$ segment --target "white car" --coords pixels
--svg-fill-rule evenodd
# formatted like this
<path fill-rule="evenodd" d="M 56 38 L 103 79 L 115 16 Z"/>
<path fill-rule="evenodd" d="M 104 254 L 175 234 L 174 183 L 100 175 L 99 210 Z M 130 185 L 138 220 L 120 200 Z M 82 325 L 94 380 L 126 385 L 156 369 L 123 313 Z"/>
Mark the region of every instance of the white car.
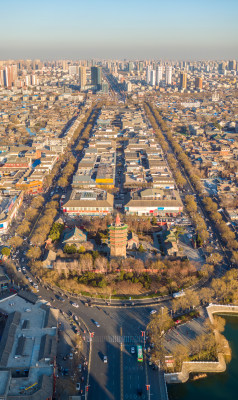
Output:
<path fill-rule="evenodd" d="M 151 315 L 157 313 L 157 310 L 151 310 L 150 313 Z"/>
<path fill-rule="evenodd" d="M 131 348 L 131 354 L 135 354 L 135 347 L 133 345 Z"/>
<path fill-rule="evenodd" d="M 78 308 L 80 306 L 76 303 L 72 303 L 72 306 Z"/>

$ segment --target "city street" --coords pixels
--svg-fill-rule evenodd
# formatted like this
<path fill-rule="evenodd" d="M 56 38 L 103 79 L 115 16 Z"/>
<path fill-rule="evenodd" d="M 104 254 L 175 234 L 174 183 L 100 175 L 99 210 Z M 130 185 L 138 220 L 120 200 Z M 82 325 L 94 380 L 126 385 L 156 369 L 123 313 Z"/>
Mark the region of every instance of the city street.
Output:
<path fill-rule="evenodd" d="M 137 355 L 130 352 L 132 346 L 143 345 L 142 331 L 144 331 L 149 321 L 150 313 L 152 307 L 132 307 L 128 308 L 92 307 L 85 306 L 84 302 L 66 297 L 60 290 L 54 292 L 39 285 L 39 291 L 38 295 L 44 300 L 49 302 L 54 307 L 58 308 L 66 320 L 70 320 L 69 313 L 79 318 L 80 329 L 82 336 L 85 340 L 86 348 L 90 345 L 90 338 L 86 328 L 93 335 L 91 343 L 91 359 L 89 360 L 89 380 L 88 399 L 92 400 L 96 398 L 100 400 L 115 399 L 115 400 L 145 398 L 146 384 L 151 384 L 151 391 L 159 398 L 160 388 L 157 379 L 154 379 L 156 372 L 146 365 L 146 360 L 142 363 L 137 362 Z M 70 351 L 70 347 L 66 344 L 64 347 L 60 346 L 59 353 L 66 353 Z M 62 367 L 67 367 L 67 361 L 59 361 Z M 78 308 L 72 307 L 72 302 L 79 304 Z M 85 393 L 85 381 L 81 388 Z M 63 301 L 56 298 L 55 295 L 62 297 Z M 107 364 L 103 360 L 104 356 L 107 356 Z M 137 393 L 140 388 L 142 391 L 142 396 Z M 153 308 L 158 310 L 159 306 L 153 305 Z M 94 323 L 98 321 L 99 327 Z M 65 322 L 65 329 L 67 325 Z"/>

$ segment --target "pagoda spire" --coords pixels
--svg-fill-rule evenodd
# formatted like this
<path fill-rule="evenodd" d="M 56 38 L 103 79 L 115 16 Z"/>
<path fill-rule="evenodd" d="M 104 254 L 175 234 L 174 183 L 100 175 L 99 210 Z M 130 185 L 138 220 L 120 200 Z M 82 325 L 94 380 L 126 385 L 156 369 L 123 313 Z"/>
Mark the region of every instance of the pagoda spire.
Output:
<path fill-rule="evenodd" d="M 118 213 L 116 217 L 115 224 L 116 226 L 120 226 L 121 224 L 120 217 Z"/>

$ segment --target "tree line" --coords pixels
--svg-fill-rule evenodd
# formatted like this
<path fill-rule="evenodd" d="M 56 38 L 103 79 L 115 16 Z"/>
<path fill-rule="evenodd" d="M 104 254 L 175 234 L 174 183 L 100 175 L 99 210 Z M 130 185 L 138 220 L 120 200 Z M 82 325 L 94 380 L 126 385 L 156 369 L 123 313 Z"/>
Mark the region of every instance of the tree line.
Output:
<path fill-rule="evenodd" d="M 164 134 L 172 149 L 174 153 L 183 166 L 190 180 L 194 187 L 201 197 L 205 210 L 208 212 L 211 219 L 215 225 L 223 241 L 226 245 L 227 249 L 232 252 L 232 262 L 236 265 L 238 265 L 238 243 L 235 237 L 235 234 L 227 224 L 226 224 L 221 215 L 217 210 L 217 204 L 209 197 L 204 195 L 204 189 L 198 173 L 195 169 L 188 157 L 182 148 L 177 142 L 172 133 L 168 128 L 166 123 L 163 119 L 159 111 L 157 110 L 151 105 L 147 103 L 145 109 L 149 109 L 150 112 L 153 116 L 157 124 L 157 126 L 161 128 L 162 132 L 160 132 L 164 140 Z"/>

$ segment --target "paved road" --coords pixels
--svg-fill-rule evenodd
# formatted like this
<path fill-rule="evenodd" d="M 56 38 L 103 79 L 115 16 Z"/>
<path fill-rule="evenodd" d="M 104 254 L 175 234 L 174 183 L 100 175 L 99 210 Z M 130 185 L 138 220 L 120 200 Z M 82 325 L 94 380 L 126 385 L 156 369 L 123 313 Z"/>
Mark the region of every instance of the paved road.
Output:
<path fill-rule="evenodd" d="M 120 400 L 133 399 L 147 399 L 146 390 L 146 385 L 147 381 L 146 376 L 146 366 L 145 361 L 141 363 L 137 361 L 137 355 L 130 353 L 131 346 L 125 345 L 123 348 L 123 395 Z M 142 396 L 137 392 L 140 390 L 142 391 Z"/>
<path fill-rule="evenodd" d="M 160 391 L 158 379 L 152 379 L 157 372 L 151 370 L 143 363 L 138 363 L 136 354 L 130 354 L 131 346 L 135 346 L 143 343 L 141 332 L 145 329 L 149 321 L 150 311 L 152 307 L 111 308 L 95 307 L 86 307 L 83 302 L 78 301 L 79 308 L 72 307 L 72 303 L 75 299 L 66 297 L 59 289 L 57 293 L 40 286 L 39 295 L 55 307 L 60 309 L 62 313 L 66 314 L 70 311 L 73 314 L 78 316 L 81 322 L 83 320 L 90 332 L 95 332 L 92 341 L 92 351 L 89 384 L 88 400 L 120 400 L 145 398 L 146 383 L 151 383 L 151 390 L 155 395 L 154 399 L 160 399 L 159 395 Z M 105 354 L 108 358 L 108 363 L 104 365 L 103 358 Z M 142 396 L 137 395 L 137 391 L 140 387 L 143 391 Z M 56 298 L 55 293 L 66 300 L 61 301 Z M 99 323 L 101 327 L 96 327 L 94 320 Z M 89 335 L 85 334 L 85 341 L 89 340 Z M 86 328 L 81 323 L 82 332 Z M 152 308 L 159 309 L 160 306 L 157 305 Z M 146 374 L 146 367 L 149 371 Z M 152 372 L 152 378 L 149 377 Z"/>

